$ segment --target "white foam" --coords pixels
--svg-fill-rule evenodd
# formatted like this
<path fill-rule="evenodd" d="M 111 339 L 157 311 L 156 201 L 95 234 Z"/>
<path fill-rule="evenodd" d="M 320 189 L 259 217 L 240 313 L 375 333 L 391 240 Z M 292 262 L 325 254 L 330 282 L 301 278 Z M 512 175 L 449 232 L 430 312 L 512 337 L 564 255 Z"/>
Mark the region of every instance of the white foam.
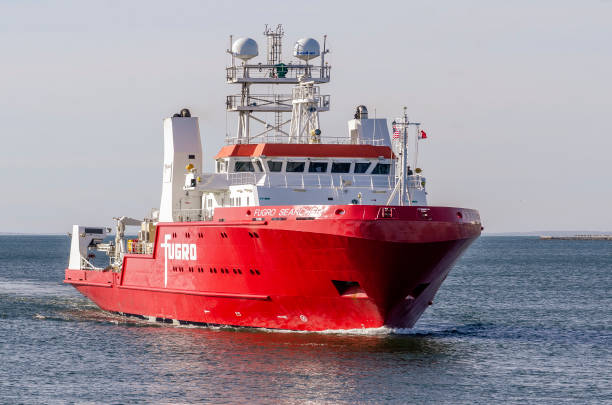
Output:
<path fill-rule="evenodd" d="M 379 336 L 398 335 L 406 335 L 423 333 L 423 331 L 405 328 L 391 328 L 387 327 L 369 328 L 343 329 L 333 329 L 320 331 L 280 329 L 257 327 L 248 327 L 225 325 L 200 325 L 187 324 L 183 325 L 177 326 L 174 327 L 189 328 L 200 328 L 214 330 L 230 330 L 234 329 L 254 331 L 254 332 L 275 333 L 302 334 L 346 335 Z M 174 326 L 170 324 L 163 324 L 167 326 Z"/>
<path fill-rule="evenodd" d="M 45 282 L 29 280 L 11 280 L 0 278 L 0 294 L 24 296 L 50 296 L 67 295 L 72 293 L 71 289 L 67 288 L 60 284 L 53 282 Z"/>

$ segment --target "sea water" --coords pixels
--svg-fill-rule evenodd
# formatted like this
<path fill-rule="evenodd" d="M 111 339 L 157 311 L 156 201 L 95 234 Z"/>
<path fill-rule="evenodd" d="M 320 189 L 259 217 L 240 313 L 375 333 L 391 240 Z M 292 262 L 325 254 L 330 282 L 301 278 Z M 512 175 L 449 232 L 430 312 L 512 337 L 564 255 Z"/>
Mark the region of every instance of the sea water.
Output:
<path fill-rule="evenodd" d="M 381 329 L 327 333 L 282 332 L 239 328 L 200 328 L 153 324 L 105 313 L 62 281 L 70 247 L 67 236 L 0 236 L 0 403 L 310 403 L 612 403 L 612 241 L 544 241 L 531 237 L 481 237 L 458 261 L 430 307 L 412 330 Z"/>

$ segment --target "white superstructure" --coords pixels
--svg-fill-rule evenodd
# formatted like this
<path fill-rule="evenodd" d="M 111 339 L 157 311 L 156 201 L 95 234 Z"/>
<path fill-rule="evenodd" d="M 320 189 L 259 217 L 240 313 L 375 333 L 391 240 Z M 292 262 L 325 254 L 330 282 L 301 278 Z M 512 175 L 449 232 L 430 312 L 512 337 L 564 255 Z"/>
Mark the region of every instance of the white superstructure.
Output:
<path fill-rule="evenodd" d="M 391 138 L 386 118 L 370 118 L 366 106 L 358 106 L 354 119 L 348 120 L 348 132 L 345 136 L 324 134 L 320 127 L 319 113 L 330 110 L 330 96 L 321 94 L 319 85 L 329 82 L 331 68 L 324 58 L 328 51 L 325 36 L 322 48 L 314 38 L 299 39 L 292 49 L 295 60 L 284 63 L 282 57 L 282 25 L 272 29 L 266 27 L 267 49 L 265 63 L 253 60 L 259 55 L 259 45 L 251 38 L 230 39 L 230 65 L 226 70 L 228 83 L 240 86 L 241 93 L 227 97 L 226 110 L 239 114 L 235 136 L 226 135 L 227 144 L 216 157 L 215 173 L 201 173 L 201 149 L 196 118 L 177 116 L 164 121 L 164 180 L 159 220 L 163 222 L 205 220 L 212 217 L 216 207 L 325 204 L 426 205 L 425 177 L 402 170 L 408 163 L 408 130 L 412 124 L 405 117 L 394 123 L 395 137 Z M 270 89 L 288 85 L 293 87 L 290 93 L 261 93 L 252 91 L 257 85 Z"/>
<path fill-rule="evenodd" d="M 174 220 L 173 213 L 185 209 L 201 209 L 201 196 L 188 190 L 184 190 L 185 182 L 185 168 L 191 165 L 188 173 L 202 173 L 202 149 L 198 118 L 191 117 L 188 110 L 183 110 L 181 114 L 177 114 L 173 117 L 164 119 L 164 159 L 162 181 L 162 192 L 160 204 L 159 220 L 163 222 L 170 222 Z"/>

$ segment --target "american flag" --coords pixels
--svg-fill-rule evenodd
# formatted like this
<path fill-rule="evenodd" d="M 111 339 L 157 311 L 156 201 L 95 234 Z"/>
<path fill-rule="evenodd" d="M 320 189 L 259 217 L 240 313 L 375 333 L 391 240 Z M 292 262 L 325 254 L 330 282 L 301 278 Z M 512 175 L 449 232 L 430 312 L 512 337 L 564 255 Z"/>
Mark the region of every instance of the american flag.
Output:
<path fill-rule="evenodd" d="M 393 139 L 399 139 L 400 137 L 400 132 L 398 128 L 394 125 L 393 128 Z"/>

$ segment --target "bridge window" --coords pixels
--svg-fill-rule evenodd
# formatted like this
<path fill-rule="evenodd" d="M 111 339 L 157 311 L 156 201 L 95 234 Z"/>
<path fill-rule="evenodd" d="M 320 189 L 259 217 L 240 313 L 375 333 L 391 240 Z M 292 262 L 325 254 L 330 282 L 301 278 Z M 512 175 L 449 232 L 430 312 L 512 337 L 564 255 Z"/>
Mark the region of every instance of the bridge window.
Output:
<path fill-rule="evenodd" d="M 253 172 L 256 170 L 255 169 L 252 162 L 250 161 L 236 161 L 235 164 L 235 172 Z"/>
<path fill-rule="evenodd" d="M 331 172 L 334 173 L 349 173 L 351 164 L 347 162 L 334 162 L 332 163 Z"/>
<path fill-rule="evenodd" d="M 259 160 L 256 160 L 255 162 L 257 166 L 259 171 L 262 172 L 264 171 L 261 163 Z"/>
<path fill-rule="evenodd" d="M 354 173 L 366 173 L 371 163 L 355 163 L 355 166 Z"/>
<path fill-rule="evenodd" d="M 378 163 L 374 168 L 371 173 L 372 174 L 389 174 L 390 168 L 390 164 Z"/>
<path fill-rule="evenodd" d="M 286 171 L 289 172 L 303 172 L 305 167 L 305 162 L 287 162 L 286 167 Z"/>
<path fill-rule="evenodd" d="M 280 172 L 282 169 L 282 161 L 269 161 L 267 162 L 270 172 Z"/>
<path fill-rule="evenodd" d="M 309 172 L 319 173 L 323 173 L 327 171 L 327 167 L 328 163 L 326 162 L 311 162 L 309 166 Z"/>

